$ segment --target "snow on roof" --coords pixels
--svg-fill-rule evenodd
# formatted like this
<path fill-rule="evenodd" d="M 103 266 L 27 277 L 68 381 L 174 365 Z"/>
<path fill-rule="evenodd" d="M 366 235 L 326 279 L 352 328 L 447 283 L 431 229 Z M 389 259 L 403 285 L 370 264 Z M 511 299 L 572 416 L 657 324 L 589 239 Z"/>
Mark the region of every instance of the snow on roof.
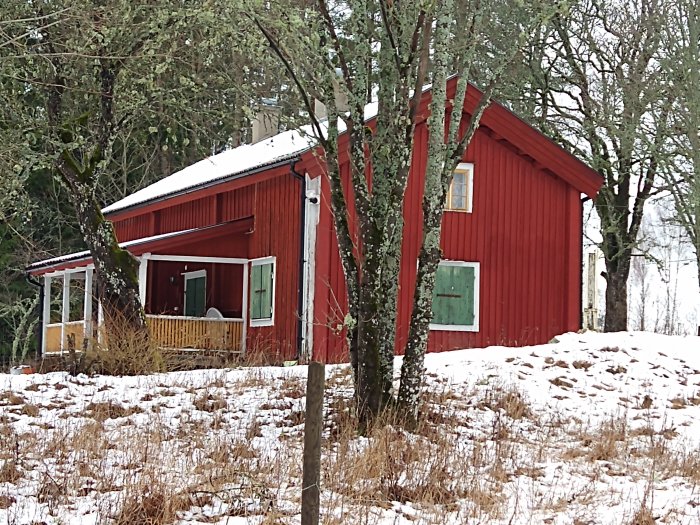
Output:
<path fill-rule="evenodd" d="M 309 124 L 297 130 L 286 131 L 254 144 L 246 144 L 203 159 L 128 196 L 104 208 L 102 213 L 110 213 L 160 198 L 175 194 L 222 179 L 245 174 L 255 169 L 292 159 L 314 146 L 316 142 L 315 133 Z M 377 116 L 378 104 L 374 102 L 365 105 L 364 116 L 365 120 L 369 120 Z M 344 122 L 339 119 L 338 128 L 341 133 L 346 129 Z M 323 126 L 324 133 L 327 128 Z"/>
<path fill-rule="evenodd" d="M 293 130 L 284 132 L 254 144 L 240 146 L 203 159 L 128 196 L 104 208 L 103 213 L 109 213 L 169 195 L 174 194 L 221 179 L 245 173 L 259 167 L 294 158 L 314 144 L 315 139 L 307 133 Z"/>

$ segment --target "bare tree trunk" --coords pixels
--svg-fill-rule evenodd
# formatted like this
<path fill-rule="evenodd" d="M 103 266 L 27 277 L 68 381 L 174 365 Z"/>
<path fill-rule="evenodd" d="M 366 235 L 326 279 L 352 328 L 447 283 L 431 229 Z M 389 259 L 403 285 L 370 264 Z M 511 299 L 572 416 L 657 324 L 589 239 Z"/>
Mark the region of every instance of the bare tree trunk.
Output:
<path fill-rule="evenodd" d="M 627 283 L 629 275 L 629 260 L 623 262 L 619 265 L 606 260 L 606 280 L 607 284 L 605 301 L 606 307 L 604 329 L 605 332 L 627 331 L 628 311 L 628 300 Z"/>

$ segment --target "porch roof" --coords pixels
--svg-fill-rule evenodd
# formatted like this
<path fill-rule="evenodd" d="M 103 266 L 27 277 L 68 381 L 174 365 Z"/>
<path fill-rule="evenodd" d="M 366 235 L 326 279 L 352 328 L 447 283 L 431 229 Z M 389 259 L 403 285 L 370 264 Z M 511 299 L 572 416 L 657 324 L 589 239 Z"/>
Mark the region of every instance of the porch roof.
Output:
<path fill-rule="evenodd" d="M 229 233 L 244 233 L 252 230 L 254 222 L 253 216 L 232 221 L 196 228 L 166 233 L 119 243 L 120 247 L 127 250 L 136 257 L 147 253 L 174 247 L 185 242 L 201 241 Z M 59 271 L 82 267 L 91 264 L 92 258 L 89 251 L 82 251 L 47 259 L 31 264 L 26 268 L 26 272 L 33 275 L 40 275 L 55 271 Z"/>

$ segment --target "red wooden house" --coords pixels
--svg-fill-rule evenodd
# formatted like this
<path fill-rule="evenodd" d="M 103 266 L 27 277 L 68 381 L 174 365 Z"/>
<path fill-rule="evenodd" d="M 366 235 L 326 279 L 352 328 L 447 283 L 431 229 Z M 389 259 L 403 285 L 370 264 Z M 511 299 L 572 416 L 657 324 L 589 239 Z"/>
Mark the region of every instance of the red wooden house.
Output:
<path fill-rule="evenodd" d="M 296 131 L 287 131 L 256 143 L 229 150 L 196 163 L 105 208 L 104 213 L 114 223 L 119 241 L 140 260 L 140 292 L 154 336 L 164 347 L 266 352 L 278 359 L 344 360 L 346 352 L 341 332 L 345 300 L 345 286 L 331 214 L 328 182 L 311 138 Z M 452 183 L 442 227 L 443 262 L 438 271 L 429 349 L 433 351 L 498 344 L 515 345 L 541 343 L 562 332 L 579 329 L 581 305 L 582 194 L 594 198 L 602 183 L 600 175 L 495 102 L 485 113 Z M 37 262 L 27 269 L 34 276 L 44 276 L 43 352 L 61 352 L 71 338 L 90 333 L 100 314 L 93 310 L 92 264 L 88 252 Z M 417 126 L 412 168 L 404 204 L 405 228 L 400 284 L 397 349 L 401 349 L 407 335 L 421 233 L 421 203 L 427 144 L 427 130 L 424 118 Z M 464 109 L 465 119 L 476 103 L 479 93 L 471 87 Z M 62 288 L 61 308 L 52 308 L 57 289 Z M 430 92 L 425 92 L 421 114 L 426 115 Z"/>

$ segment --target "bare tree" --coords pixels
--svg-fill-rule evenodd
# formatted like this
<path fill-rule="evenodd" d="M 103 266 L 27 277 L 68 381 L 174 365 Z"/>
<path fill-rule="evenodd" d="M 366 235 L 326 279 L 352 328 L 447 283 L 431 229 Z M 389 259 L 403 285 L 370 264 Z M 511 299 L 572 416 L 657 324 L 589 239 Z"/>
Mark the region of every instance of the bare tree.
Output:
<path fill-rule="evenodd" d="M 527 56 L 531 90 L 526 96 L 514 98 L 516 105 L 530 107 L 535 121 L 543 123 L 543 129 L 602 174 L 606 180 L 595 202 L 595 209 L 600 219 L 601 247 L 606 264 L 605 331 L 627 330 L 628 321 L 627 285 L 632 259 L 647 200 L 659 191 L 660 168 L 667 159 L 667 140 L 670 133 L 669 116 L 673 100 L 660 65 L 664 52 L 664 37 L 669 29 L 668 14 L 670 0 L 580 0 L 568 4 L 568 9 L 554 17 L 552 23 L 529 48 Z"/>
<path fill-rule="evenodd" d="M 331 202 L 348 293 L 347 327 L 359 409 L 364 420 L 380 412 L 394 397 L 392 388 L 399 272 L 403 234 L 403 198 L 411 168 L 414 134 L 424 83 L 431 83 L 428 156 L 423 206 L 423 237 L 411 323 L 398 400 L 406 415 L 416 417 L 430 319 L 435 272 L 440 258 L 439 231 L 447 190 L 455 167 L 460 161 L 508 64 L 541 20 L 544 5 L 537 3 L 513 6 L 494 1 L 389 2 L 382 0 L 350 0 L 341 4 L 318 0 L 302 12 L 270 2 L 273 14 L 286 13 L 283 18 L 253 16 L 256 23 L 292 77 L 311 117 L 313 130 L 324 151 L 332 197 Z M 465 96 L 474 70 L 483 71 L 484 94 L 462 129 Z M 377 95 L 378 110 L 374 128 L 365 125 L 364 106 L 373 90 Z M 459 73 L 456 91 L 446 106 L 446 81 L 451 73 Z M 340 156 L 350 153 L 350 181 L 342 180 Z M 315 114 L 314 99 L 322 101 L 327 111 L 327 122 Z M 340 124 L 346 129 L 349 152 L 339 150 Z M 347 108 L 338 108 L 338 99 L 347 99 Z M 372 173 L 370 185 L 366 172 L 369 164 Z"/>
<path fill-rule="evenodd" d="M 675 204 L 676 219 L 683 228 L 694 250 L 698 274 L 698 282 L 700 286 L 700 89 L 700 6 L 697 2 L 689 0 L 678 0 L 670 11 L 669 25 L 673 27 L 673 33 L 668 35 L 666 42 L 667 53 L 662 62 L 662 66 L 671 83 L 675 101 L 671 115 L 673 133 L 670 138 L 675 162 L 663 172 Z"/>

